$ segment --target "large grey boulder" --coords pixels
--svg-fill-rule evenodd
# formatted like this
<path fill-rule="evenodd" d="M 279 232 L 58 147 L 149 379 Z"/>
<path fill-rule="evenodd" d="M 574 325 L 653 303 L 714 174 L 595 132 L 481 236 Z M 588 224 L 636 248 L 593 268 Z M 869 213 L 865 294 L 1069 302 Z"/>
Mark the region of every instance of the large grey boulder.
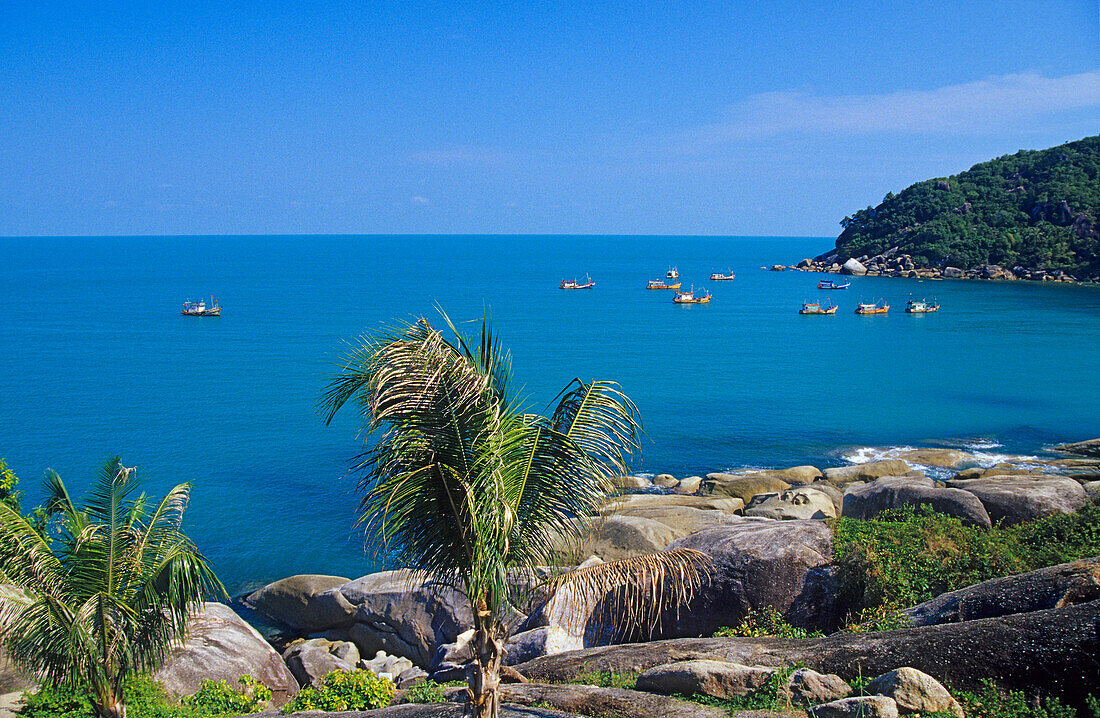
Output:
<path fill-rule="evenodd" d="M 834 673 L 848 680 L 884 673 L 903 665 L 916 668 L 955 688 L 975 691 L 987 680 L 1023 691 L 1076 697 L 1100 693 L 1100 608 L 1100 600 L 1060 608 L 953 623 L 869 633 L 838 634 L 818 639 L 742 638 L 686 638 L 592 648 L 540 658 L 517 667 L 528 679 L 566 681 L 585 671 L 640 672 L 653 666 L 681 660 L 708 659 L 735 662 L 747 665 L 788 666 L 799 663 L 822 673 Z M 793 522 L 775 523 L 785 526 Z"/>
<path fill-rule="evenodd" d="M 935 487 L 934 482 L 926 477 L 883 477 L 868 483 L 848 485 L 844 493 L 842 516 L 868 520 L 889 509 L 910 505 L 926 505 L 939 512 L 958 517 L 966 523 L 987 528 L 991 527 L 991 519 L 981 501 L 973 494 L 959 489 Z"/>
<path fill-rule="evenodd" d="M 1100 599 L 1100 556 L 1097 556 L 1016 575 L 997 578 L 943 594 L 904 611 L 914 625 L 931 625 L 964 621 L 1050 609 Z"/>
<path fill-rule="evenodd" d="M 790 484 L 783 480 L 769 475 L 751 474 L 742 475 L 722 473 L 709 473 L 701 484 L 700 493 L 706 495 L 726 496 L 738 498 L 747 504 L 757 494 L 778 492 L 790 488 Z"/>
<path fill-rule="evenodd" d="M 741 499 L 721 496 L 703 496 L 652 494 L 633 494 L 619 497 L 608 504 L 605 510 L 606 514 L 631 514 L 635 509 L 648 508 L 683 507 L 724 512 L 733 514 L 740 513 L 744 507 L 744 503 Z"/>
<path fill-rule="evenodd" d="M 810 718 L 898 718 L 899 713 L 897 704 L 890 698 L 882 696 L 862 696 L 847 698 L 811 707 L 807 711 Z"/>
<path fill-rule="evenodd" d="M 325 676 L 335 670 L 354 670 L 356 661 L 348 662 L 330 652 L 331 643 L 322 639 L 313 639 L 290 647 L 284 651 L 283 658 L 288 668 L 301 687 L 320 687 Z"/>
<path fill-rule="evenodd" d="M 977 479 L 947 481 L 947 487 L 966 490 L 979 498 L 992 520 L 1011 525 L 1059 513 L 1066 514 L 1073 513 L 1089 503 L 1088 497 L 1082 485 L 1071 478 L 1038 475 L 1034 476 L 995 476 Z"/>
<path fill-rule="evenodd" d="M 605 561 L 610 561 L 660 551 L 677 538 L 677 532 L 673 527 L 654 519 L 628 515 L 612 515 L 601 518 L 595 525 L 590 534 L 580 545 L 578 556 L 596 555 Z"/>
<path fill-rule="evenodd" d="M 638 507 L 625 510 L 622 516 L 636 517 L 656 521 L 665 525 L 673 530 L 673 540 L 706 528 L 738 522 L 739 517 L 733 513 L 682 506 L 653 506 L 651 507 Z M 666 546 L 662 545 L 661 550 Z"/>
<path fill-rule="evenodd" d="M 295 575 L 269 584 L 245 597 L 245 603 L 259 612 L 293 629 L 305 632 L 321 631 L 350 625 L 354 616 L 354 607 L 346 601 L 337 589 L 351 579 L 342 577 L 323 575 Z"/>
<path fill-rule="evenodd" d="M 689 476 L 680 480 L 676 486 L 672 488 L 672 493 L 680 495 L 693 495 L 697 493 L 703 480 L 701 476 Z"/>
<path fill-rule="evenodd" d="M 953 449 L 915 449 L 898 453 L 897 458 L 912 464 L 945 468 L 954 468 L 967 462 L 976 462 L 976 457 L 961 451 Z"/>
<path fill-rule="evenodd" d="M 168 662 L 154 677 L 165 686 L 170 696 L 177 697 L 196 693 L 203 679 L 224 680 L 236 687 L 241 676 L 250 675 L 272 690 L 274 706 L 282 706 L 298 692 L 298 684 L 282 659 L 258 632 L 237 615 L 230 607 L 220 603 L 207 602 L 202 611 L 191 617 L 189 635 L 182 645 L 174 649 Z"/>
<path fill-rule="evenodd" d="M 942 684 L 930 675 L 911 667 L 902 667 L 876 677 L 867 688 L 869 693 L 891 698 L 903 713 L 928 713 L 947 712 L 959 718 L 964 718 L 962 708 Z"/>
<path fill-rule="evenodd" d="M 528 706 L 551 706 L 561 711 L 586 716 L 627 716 L 635 718 L 729 718 L 729 711 L 686 701 L 667 696 L 623 689 L 607 688 L 581 684 L 565 685 L 555 685 L 528 683 L 501 686 L 501 699 L 506 703 Z"/>
<path fill-rule="evenodd" d="M 864 463 L 841 467 L 826 468 L 823 473 L 825 480 L 840 484 L 850 483 L 856 481 L 870 481 L 885 476 L 898 476 L 906 474 L 912 469 L 905 461 L 895 459 L 882 461 Z"/>
<path fill-rule="evenodd" d="M 720 627 L 738 625 L 751 610 L 772 607 L 784 614 L 792 624 L 810 627 L 829 627 L 835 620 L 836 601 L 832 586 L 820 579 L 832 558 L 832 536 L 830 528 L 823 521 L 807 520 L 773 521 L 745 519 L 735 524 L 706 529 L 674 542 L 669 548 L 693 548 L 708 554 L 713 562 L 707 586 L 696 594 L 688 604 L 666 614 L 657 633 L 665 637 L 710 635 Z"/>
<path fill-rule="evenodd" d="M 355 621 L 346 633 L 363 655 L 372 656 L 380 650 L 412 660 L 415 665 L 426 669 L 439 645 L 452 642 L 473 623 L 468 600 L 452 589 L 434 584 L 421 574 L 405 570 L 372 573 L 343 585 L 339 590 L 345 600 L 355 607 Z"/>
<path fill-rule="evenodd" d="M 636 685 L 637 690 L 668 695 L 693 695 L 700 694 L 720 698 L 728 698 L 748 696 L 764 687 L 778 669 L 760 666 L 748 666 L 732 663 L 704 659 L 678 662 L 651 667 L 639 675 Z"/>
<path fill-rule="evenodd" d="M 850 695 L 852 691 L 851 686 L 835 674 L 823 674 L 808 668 L 800 668 L 790 675 L 786 689 L 787 697 L 794 705 L 813 705 L 841 699 Z"/>
<path fill-rule="evenodd" d="M 840 270 L 842 274 L 859 276 L 867 274 L 867 269 L 861 262 L 854 258 L 851 258 L 843 263 Z"/>
<path fill-rule="evenodd" d="M 745 511 L 745 515 L 781 520 L 835 518 L 837 514 L 833 501 L 827 494 L 810 487 L 797 487 L 782 492 L 770 494 L 760 494 L 753 498 Z"/>

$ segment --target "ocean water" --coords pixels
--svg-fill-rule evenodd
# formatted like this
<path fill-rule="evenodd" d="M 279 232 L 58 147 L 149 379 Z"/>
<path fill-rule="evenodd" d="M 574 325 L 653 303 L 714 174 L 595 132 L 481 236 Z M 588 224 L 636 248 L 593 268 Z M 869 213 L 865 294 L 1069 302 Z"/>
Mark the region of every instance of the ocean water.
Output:
<path fill-rule="evenodd" d="M 0 453 L 22 480 L 28 506 L 40 496 L 39 477 L 50 466 L 80 494 L 103 459 L 116 452 L 143 469 L 150 492 L 161 492 L 181 480 L 194 482 L 186 526 L 233 593 L 296 572 L 356 576 L 378 568 L 378 558 L 355 531 L 356 482 L 346 471 L 362 446 L 350 406 L 326 428 L 316 414 L 315 403 L 349 338 L 444 308 L 457 321 L 475 320 L 489 306 L 497 330 L 513 353 L 515 373 L 533 409 L 542 410 L 573 377 L 617 379 L 641 409 L 646 436 L 638 471 L 682 476 L 727 469 L 866 461 L 895 446 L 959 446 L 981 451 L 992 463 L 1000 454 L 1038 455 L 1051 444 L 1100 436 L 1100 287 L 856 277 L 848 291 L 821 292 L 814 287 L 821 275 L 760 269 L 818 254 L 833 244 L 829 238 L 486 236 L 254 236 L 250 237 L 0 238 L 0 305 L 8 308 L 0 327 Z M 715 295 L 710 305 L 673 305 L 670 293 L 643 289 L 675 263 L 685 286 L 707 287 Z M 224 308 L 220 318 L 181 317 L 180 303 L 213 292 Z M 799 304 L 828 296 L 841 306 L 836 316 L 799 316 Z M 939 299 L 940 313 L 915 317 L 902 312 L 907 297 Z M 855 316 L 855 303 L 882 299 L 893 305 L 886 316 Z M 589 273 L 597 284 L 591 291 L 560 291 L 559 282 Z M 709 273 L 731 268 L 738 276 L 733 282 L 708 282 Z"/>

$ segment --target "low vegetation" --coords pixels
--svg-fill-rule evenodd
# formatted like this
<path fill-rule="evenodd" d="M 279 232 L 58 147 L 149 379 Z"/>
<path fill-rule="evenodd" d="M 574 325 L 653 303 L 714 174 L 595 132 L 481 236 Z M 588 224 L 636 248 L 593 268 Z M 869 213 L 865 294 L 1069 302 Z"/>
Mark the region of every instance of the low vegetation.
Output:
<path fill-rule="evenodd" d="M 125 682 L 123 690 L 125 696 L 128 718 L 214 718 L 218 716 L 243 715 L 260 711 L 268 707 L 272 695 L 270 690 L 247 675 L 240 679 L 241 689 L 234 688 L 223 681 L 203 680 L 199 692 L 175 702 L 168 697 L 162 685 L 145 674 L 131 677 Z M 22 714 L 23 718 L 99 718 L 90 699 L 91 692 L 87 686 L 46 683 L 35 692 L 28 694 Z"/>
<path fill-rule="evenodd" d="M 755 637 L 770 636 L 801 639 L 821 637 L 825 635 L 819 631 L 812 631 L 791 625 L 776 608 L 769 606 L 764 608 L 750 610 L 742 622 L 735 627 L 723 627 L 714 632 L 713 637 Z"/>
<path fill-rule="evenodd" d="M 890 611 L 920 603 L 941 594 L 997 577 L 1019 573 L 1100 554 L 1100 506 L 1092 504 L 1071 515 L 1056 515 L 1020 525 L 985 529 L 965 525 L 957 518 L 933 512 L 925 507 L 890 510 L 872 520 L 841 518 L 834 520 L 834 552 L 844 604 L 858 617 L 852 623 L 860 623 L 859 613 L 871 609 Z"/>
<path fill-rule="evenodd" d="M 377 709 L 388 705 L 394 698 L 396 691 L 393 682 L 368 670 L 357 670 L 353 671 L 337 670 L 326 675 L 318 688 L 308 687 L 301 689 L 294 699 L 283 707 L 283 713 L 290 713 L 317 710 L 329 712 L 358 711 Z"/>

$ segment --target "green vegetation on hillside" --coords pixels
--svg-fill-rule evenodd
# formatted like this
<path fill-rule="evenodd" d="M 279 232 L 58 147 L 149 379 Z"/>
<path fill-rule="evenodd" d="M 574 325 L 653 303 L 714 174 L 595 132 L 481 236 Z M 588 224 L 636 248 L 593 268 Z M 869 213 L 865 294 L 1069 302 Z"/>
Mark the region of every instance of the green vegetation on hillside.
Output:
<path fill-rule="evenodd" d="M 841 221 L 843 230 L 835 245 L 841 254 L 849 257 L 874 256 L 895 247 L 923 265 L 945 264 L 965 269 L 983 264 L 1092 273 L 1100 272 L 1100 135 L 1038 151 L 1022 151 L 979 164 L 957 175 L 918 182 L 895 195 L 891 191 L 879 206 L 866 208 Z"/>

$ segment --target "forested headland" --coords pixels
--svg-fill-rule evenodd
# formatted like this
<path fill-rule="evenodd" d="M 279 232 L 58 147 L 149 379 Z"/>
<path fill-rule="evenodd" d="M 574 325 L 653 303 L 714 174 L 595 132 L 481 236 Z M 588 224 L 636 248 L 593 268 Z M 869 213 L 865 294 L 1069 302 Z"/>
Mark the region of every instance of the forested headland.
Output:
<path fill-rule="evenodd" d="M 957 175 L 920 181 L 896 194 L 889 192 L 879 206 L 866 208 L 844 218 L 834 254 L 842 258 L 881 255 L 895 248 L 894 254 L 909 254 L 917 266 L 950 266 L 966 268 L 988 265 L 1035 270 L 1061 270 L 1094 277 L 1100 269 L 1100 135 L 1042 150 L 1024 150 L 979 164 Z"/>

